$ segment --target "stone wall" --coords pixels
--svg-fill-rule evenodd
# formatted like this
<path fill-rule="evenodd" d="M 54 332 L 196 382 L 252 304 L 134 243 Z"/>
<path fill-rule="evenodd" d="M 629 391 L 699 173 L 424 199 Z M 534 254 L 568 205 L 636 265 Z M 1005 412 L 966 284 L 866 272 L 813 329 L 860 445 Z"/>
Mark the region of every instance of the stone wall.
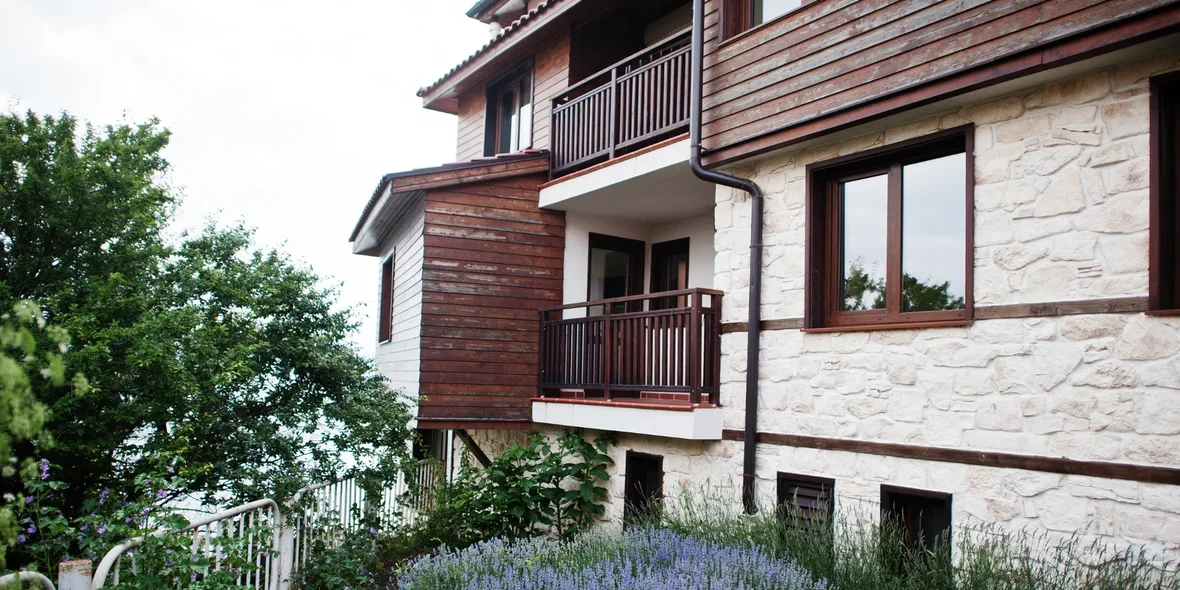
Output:
<path fill-rule="evenodd" d="M 786 329 L 762 332 L 759 431 L 764 431 L 1180 467 L 1180 320 L 1127 313 L 977 321 L 968 327 L 815 334 Z M 1148 76 L 1180 68 L 1180 53 L 1158 58 L 1101 70 L 847 140 L 774 156 L 739 168 L 736 173 L 754 177 L 766 192 L 763 318 L 797 318 L 803 316 L 805 165 L 969 123 L 975 124 L 975 302 L 976 306 L 1147 296 Z M 839 507 L 878 502 L 881 483 L 954 493 L 954 523 L 989 522 L 1036 529 L 1049 534 L 1096 534 L 1173 551 L 1180 547 L 1180 487 L 765 445 L 759 445 L 758 493 L 765 502 L 774 497 L 776 471 L 835 477 Z M 620 468 L 627 448 L 665 455 L 666 489 L 718 484 L 731 489 L 734 506 L 739 502 L 741 444 L 730 442 L 696 443 L 624 436 L 616 453 Z M 724 321 L 743 321 L 746 315 L 750 205 L 743 192 L 717 189 L 715 287 L 725 291 Z M 743 428 L 745 333 L 723 336 L 723 398 L 726 428 Z M 612 479 L 612 497 L 622 498 L 622 476 Z"/>

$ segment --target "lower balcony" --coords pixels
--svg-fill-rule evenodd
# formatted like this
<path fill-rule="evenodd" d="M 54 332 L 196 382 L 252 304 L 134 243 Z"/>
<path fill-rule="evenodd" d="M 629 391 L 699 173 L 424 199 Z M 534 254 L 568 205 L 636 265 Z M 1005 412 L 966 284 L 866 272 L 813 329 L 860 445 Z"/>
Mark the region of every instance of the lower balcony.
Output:
<path fill-rule="evenodd" d="M 722 293 L 711 289 L 694 288 L 570 304 L 541 311 L 541 326 L 539 396 L 532 403 L 533 422 L 697 440 L 717 440 L 721 438 L 720 381 L 720 317 Z"/>

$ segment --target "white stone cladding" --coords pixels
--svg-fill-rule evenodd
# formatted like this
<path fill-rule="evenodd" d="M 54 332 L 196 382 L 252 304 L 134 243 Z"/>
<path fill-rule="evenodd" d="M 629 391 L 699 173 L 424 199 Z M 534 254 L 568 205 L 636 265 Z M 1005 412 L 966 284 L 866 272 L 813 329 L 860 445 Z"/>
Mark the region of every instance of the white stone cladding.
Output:
<path fill-rule="evenodd" d="M 795 330 L 763 331 L 760 361 L 758 431 L 1175 467 L 1180 466 L 1180 319 L 1125 313 L 1026 319 L 977 320 L 970 327 L 808 334 Z M 1180 52 L 1044 85 L 855 138 L 776 155 L 735 167 L 736 174 L 752 177 L 766 190 L 762 313 L 764 320 L 803 316 L 806 165 L 966 124 L 975 124 L 975 306 L 1147 296 L 1148 77 L 1180 68 Z M 777 471 L 836 478 L 837 508 L 878 502 L 881 483 L 953 493 L 954 524 L 995 523 L 1057 535 L 1102 535 L 1117 544 L 1146 544 L 1175 558 L 1180 548 L 1180 487 L 772 445 L 758 445 L 757 486 L 764 503 L 773 500 Z M 664 455 L 666 492 L 708 484 L 728 487 L 737 506 L 742 462 L 740 442 L 701 443 L 623 435 L 614 456 L 621 473 L 626 449 Z M 715 287 L 725 292 L 723 316 L 726 322 L 744 321 L 747 314 L 750 204 L 745 194 L 721 186 L 716 193 Z M 746 333 L 723 336 L 722 398 L 727 429 L 743 428 Z M 611 519 L 621 518 L 623 476 L 612 477 Z"/>

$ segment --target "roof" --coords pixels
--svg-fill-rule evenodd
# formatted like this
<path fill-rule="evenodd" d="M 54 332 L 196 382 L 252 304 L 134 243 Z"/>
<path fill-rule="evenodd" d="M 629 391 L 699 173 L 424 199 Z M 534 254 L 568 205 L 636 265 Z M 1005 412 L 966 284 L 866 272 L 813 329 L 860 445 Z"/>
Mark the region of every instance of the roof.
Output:
<path fill-rule="evenodd" d="M 521 152 L 478 158 L 468 161 L 451 163 L 438 166 L 387 174 L 382 177 L 365 207 L 349 238 L 349 242 L 355 242 L 367 220 L 380 200 L 386 188 L 394 185 L 395 192 L 406 192 L 431 188 L 439 188 L 483 181 L 491 177 L 499 177 L 538 173 L 548 169 L 549 152 L 545 150 L 528 149 Z M 508 166 L 512 164 L 537 161 L 538 166 Z M 458 174 L 469 170 L 471 174 Z"/>
<path fill-rule="evenodd" d="M 472 61 L 485 53 L 502 42 L 553 6 L 561 2 L 563 0 L 545 0 L 532 10 L 526 13 L 505 27 L 487 43 L 450 70 L 433 83 L 418 90 L 417 97 L 423 97 L 432 92 Z"/>
<path fill-rule="evenodd" d="M 508 1 L 506 0 L 478 0 L 466 13 L 467 17 L 478 19 L 481 13 L 482 13 L 487 9 L 497 4 L 502 4 Z"/>

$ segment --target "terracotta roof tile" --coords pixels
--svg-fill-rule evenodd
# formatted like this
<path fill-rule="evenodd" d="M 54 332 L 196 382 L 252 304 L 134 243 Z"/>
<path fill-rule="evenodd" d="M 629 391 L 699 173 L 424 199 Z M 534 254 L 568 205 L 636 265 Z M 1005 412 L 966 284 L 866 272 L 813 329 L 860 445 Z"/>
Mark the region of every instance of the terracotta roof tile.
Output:
<path fill-rule="evenodd" d="M 557 4 L 562 0 L 546 0 L 505 27 L 487 43 L 450 70 L 437 80 L 426 87 L 420 88 L 417 92 L 417 97 L 423 97 L 433 91 L 469 63 L 510 36 L 553 5 Z"/>

